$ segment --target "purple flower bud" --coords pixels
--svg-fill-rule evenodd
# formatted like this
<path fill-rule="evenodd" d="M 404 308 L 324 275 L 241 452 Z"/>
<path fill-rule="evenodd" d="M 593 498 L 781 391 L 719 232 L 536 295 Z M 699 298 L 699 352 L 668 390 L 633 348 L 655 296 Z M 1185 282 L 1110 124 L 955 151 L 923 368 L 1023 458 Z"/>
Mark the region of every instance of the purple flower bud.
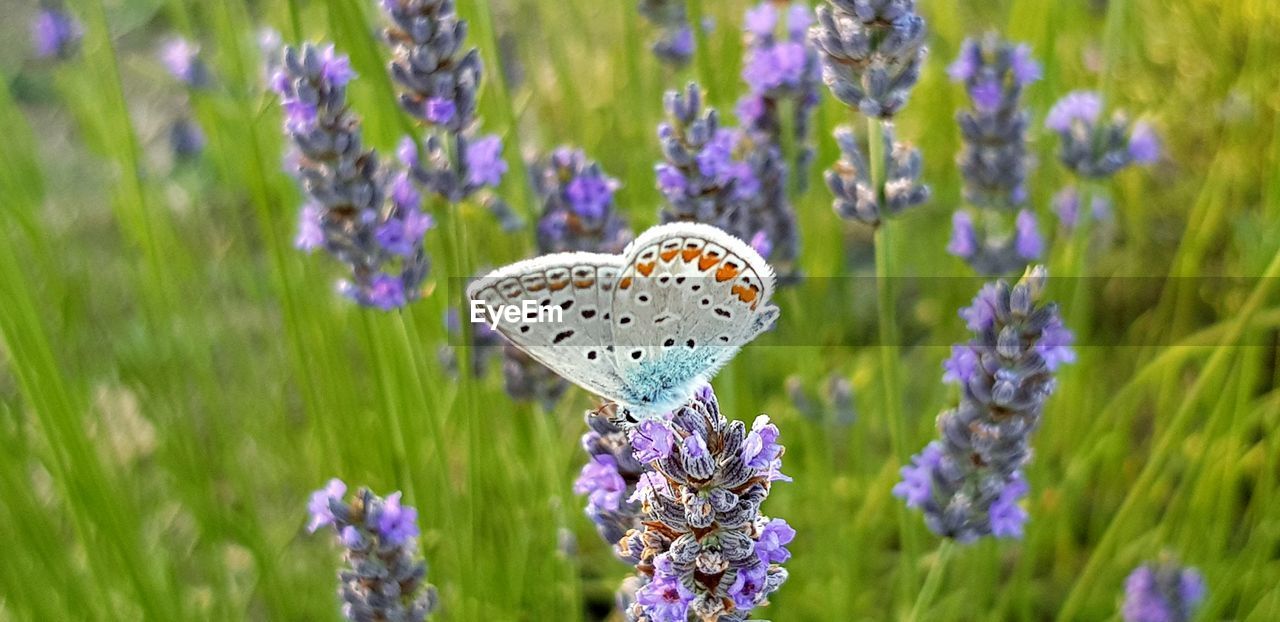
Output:
<path fill-rule="evenodd" d="M 645 611 L 653 622 L 686 622 L 688 609 L 694 597 L 693 593 L 678 580 L 674 578 L 660 579 L 656 578 L 641 588 L 636 595 L 636 602 L 645 608 Z"/>
<path fill-rule="evenodd" d="M 336 519 L 330 507 L 330 502 L 340 502 L 347 489 L 345 483 L 335 477 L 329 481 L 325 488 L 313 492 L 308 503 L 308 511 L 311 518 L 307 528 L 309 532 L 313 533 L 321 527 L 334 524 Z"/>
<path fill-rule="evenodd" d="M 298 231 L 294 241 L 296 248 L 309 252 L 323 245 L 324 241 L 324 235 L 321 222 L 322 214 L 322 208 L 314 203 L 308 203 L 300 212 Z"/>
<path fill-rule="evenodd" d="M 495 187 L 501 183 L 501 179 L 507 170 L 507 164 L 502 158 L 502 139 L 495 135 L 488 135 L 472 142 L 468 145 L 465 156 L 468 172 L 468 182 L 474 185 Z"/>
<path fill-rule="evenodd" d="M 1128 152 L 1133 161 L 1142 164 L 1153 164 L 1159 160 L 1161 148 L 1159 138 L 1151 124 L 1145 121 L 1139 121 L 1134 124 L 1128 146 Z"/>
<path fill-rule="evenodd" d="M 746 31 L 760 37 L 772 36 L 777 26 L 778 14 L 772 3 L 765 2 L 747 10 L 745 14 L 744 27 Z"/>
<path fill-rule="evenodd" d="M 427 99 L 424 108 L 424 113 L 427 120 L 435 124 L 444 125 L 449 123 L 453 118 L 456 113 L 456 104 L 450 99 L 436 97 Z"/>
<path fill-rule="evenodd" d="M 1021 538 L 1023 534 L 1023 527 L 1028 519 L 1028 514 L 1017 502 L 1029 492 L 1029 487 L 1024 478 L 1018 472 L 1007 482 L 997 498 L 990 508 L 990 522 L 992 535 L 999 538 Z"/>
<path fill-rule="evenodd" d="M 943 382 L 951 384 L 961 384 L 968 381 L 977 370 L 978 360 L 977 355 L 968 344 L 954 344 L 952 348 L 951 356 L 943 362 L 944 371 Z"/>
<path fill-rule="evenodd" d="M 735 579 L 727 593 L 734 602 L 736 608 L 746 611 L 752 610 L 762 598 L 767 574 L 767 566 L 763 564 L 758 564 L 739 570 Z"/>
<path fill-rule="evenodd" d="M 166 69 L 173 77 L 189 86 L 201 86 L 206 79 L 205 71 L 199 57 L 199 46 L 193 44 L 189 41 L 179 36 L 165 41 L 160 48 L 159 57 Z"/>
<path fill-rule="evenodd" d="M 941 443 L 936 441 L 929 443 L 919 454 L 912 457 L 912 463 L 901 467 L 900 472 L 902 480 L 893 487 L 892 494 L 897 497 L 903 499 L 908 508 L 920 508 L 929 500 L 932 493 L 932 481 L 933 473 L 938 467 L 944 455 Z"/>
<path fill-rule="evenodd" d="M 342 87 L 349 83 L 356 75 L 350 65 L 348 56 L 336 53 L 334 45 L 330 44 L 321 50 L 321 73 L 324 79 L 335 87 Z"/>
<path fill-rule="evenodd" d="M 1061 98 L 1052 108 L 1046 118 L 1045 127 L 1060 133 L 1068 132 L 1076 122 L 1091 124 L 1095 123 L 1101 114 L 1102 106 L 1101 98 L 1097 93 L 1088 91 L 1075 91 Z"/>
<path fill-rule="evenodd" d="M 779 431 L 776 425 L 772 424 L 768 415 L 759 415 L 753 423 L 751 431 L 749 432 L 743 445 L 743 460 L 749 468 L 760 470 L 769 466 L 781 455 L 782 449 L 778 443 Z"/>
<path fill-rule="evenodd" d="M 626 487 L 626 483 L 618 470 L 617 462 L 611 454 L 594 455 L 583 467 L 573 489 L 576 494 L 587 494 L 589 502 L 595 508 L 610 512 L 618 510 Z"/>
<path fill-rule="evenodd" d="M 674 434 L 667 424 L 660 420 L 650 418 L 641 422 L 632 438 L 632 445 L 635 451 L 635 458 L 641 462 L 646 463 L 664 459 L 669 456 L 674 446 L 675 439 Z"/>
<path fill-rule="evenodd" d="M 419 534 L 417 523 L 417 509 L 401 505 L 401 493 L 397 491 L 386 498 L 378 518 L 378 532 L 384 544 L 397 546 L 412 538 L 416 538 Z"/>
<path fill-rule="evenodd" d="M 774 518 L 765 524 L 755 545 L 755 552 L 758 558 L 765 564 L 774 563 L 784 563 L 790 559 L 791 554 L 785 547 L 794 539 L 796 532 L 784 519 Z"/>
<path fill-rule="evenodd" d="M 39 10 L 30 25 L 30 35 L 36 55 L 41 58 L 69 58 L 75 51 L 83 35 L 83 28 L 70 14 L 52 7 L 46 6 Z"/>
<path fill-rule="evenodd" d="M 1203 577 L 1195 568 L 1182 568 L 1170 559 L 1159 563 L 1142 565 L 1135 569 L 1125 581 L 1125 596 L 1122 611 L 1124 622 L 1189 622 L 1195 615 L 1207 594 Z"/>
<path fill-rule="evenodd" d="M 977 242 L 972 217 L 967 211 L 958 211 L 953 214 L 952 221 L 952 233 L 946 251 L 957 257 L 966 258 L 973 256 L 977 249 Z"/>
<path fill-rule="evenodd" d="M 1011 61 L 1011 70 L 1015 81 L 1024 86 L 1039 80 L 1043 77 L 1042 67 L 1034 60 L 1030 46 L 1022 43 L 1014 49 Z"/>
<path fill-rule="evenodd" d="M 768 258 L 772 250 L 772 244 L 766 232 L 761 230 L 751 237 L 750 244 L 751 248 L 761 255 L 764 258 Z"/>
<path fill-rule="evenodd" d="M 979 111 L 988 112 L 994 111 L 998 109 L 1004 94 L 1001 84 L 994 80 L 985 80 L 975 84 L 968 90 L 975 106 Z"/>
<path fill-rule="evenodd" d="M 1028 210 L 1021 210 L 1016 217 L 1016 225 L 1015 246 L 1017 254 L 1024 259 L 1031 260 L 1040 258 L 1044 250 L 1044 242 L 1039 232 L 1035 215 Z"/>

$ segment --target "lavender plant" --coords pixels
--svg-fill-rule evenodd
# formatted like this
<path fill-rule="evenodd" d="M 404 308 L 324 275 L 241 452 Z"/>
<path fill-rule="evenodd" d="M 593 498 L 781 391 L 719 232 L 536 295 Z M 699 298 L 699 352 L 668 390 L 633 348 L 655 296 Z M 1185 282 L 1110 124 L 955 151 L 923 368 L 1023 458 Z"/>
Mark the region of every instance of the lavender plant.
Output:
<path fill-rule="evenodd" d="M 351 267 L 351 278 L 339 284 L 340 291 L 361 305 L 387 310 L 398 308 L 419 297 L 429 264 L 422 237 L 431 224 L 431 217 L 420 210 L 421 196 L 404 171 L 393 175 L 380 166 L 376 151 L 363 149 L 358 118 L 346 105 L 346 84 L 355 76 L 346 57 L 337 53 L 332 46 L 320 47 L 307 44 L 300 49 L 286 48 L 283 64 L 271 81 L 285 112 L 285 132 L 292 139 L 293 151 L 285 159 L 292 164 L 309 198 L 302 211 L 296 246 L 304 250 L 322 248 Z"/>
<path fill-rule="evenodd" d="M 888 120 L 893 118 L 907 102 L 911 90 L 919 78 L 921 66 L 926 56 L 924 19 L 916 13 L 915 0 L 829 0 L 817 9 L 818 23 L 810 30 L 810 36 L 821 57 L 823 69 L 823 80 L 836 98 L 869 117 Z"/>
<path fill-rule="evenodd" d="M 1140 565 L 1126 579 L 1122 614 L 1125 622 L 1190 622 L 1206 596 L 1206 585 L 1202 576 L 1195 568 L 1179 566 L 1172 558 L 1165 558 L 1158 562 Z"/>
<path fill-rule="evenodd" d="M 876 183 L 870 163 L 858 143 L 858 138 L 850 128 L 843 127 L 836 129 L 835 138 L 843 157 L 825 174 L 827 185 L 834 197 L 833 208 L 839 217 L 878 227 L 884 220 L 906 209 L 924 203 L 930 196 L 930 188 L 921 181 L 923 166 L 919 150 L 896 141 L 892 124 L 884 124 L 880 149 L 872 152 L 890 154 L 884 160 L 884 183 Z"/>
<path fill-rule="evenodd" d="M 40 7 L 30 23 L 29 30 L 34 53 L 38 58 L 64 60 L 70 58 L 77 52 L 84 33 L 83 27 L 73 15 L 66 11 L 62 3 L 56 0 L 42 0 Z"/>
<path fill-rule="evenodd" d="M 663 101 L 669 118 L 660 125 L 658 132 L 665 161 L 656 166 L 657 185 L 667 201 L 660 213 L 661 222 L 688 221 L 709 223 L 751 242 L 752 246 L 771 262 L 784 280 L 792 276 L 793 263 L 798 253 L 798 236 L 794 211 L 786 196 L 787 169 L 778 147 L 770 141 L 733 128 L 721 126 L 718 113 L 714 108 L 703 108 L 701 90 L 691 82 L 683 92 L 669 91 Z"/>
<path fill-rule="evenodd" d="M 1144 121 L 1131 122 L 1123 112 L 1116 112 L 1108 122 L 1101 122 L 1103 103 L 1099 93 L 1087 91 L 1075 91 L 1063 97 L 1052 108 L 1046 118 L 1045 126 L 1059 135 L 1061 142 L 1058 157 L 1065 167 L 1082 179 L 1093 180 L 1108 178 L 1128 166 L 1135 164 L 1151 164 L 1158 161 L 1160 153 L 1159 139 L 1151 125 Z"/>
<path fill-rule="evenodd" d="M 938 415 L 939 439 L 929 444 L 901 471 L 903 479 L 892 491 L 911 508 L 922 510 L 929 529 L 940 536 L 966 543 L 984 536 L 1020 538 L 1028 515 L 1017 503 L 1030 490 L 1022 471 L 1031 458 L 1031 434 L 1038 428 L 1045 402 L 1055 389 L 1054 373 L 1059 367 L 1074 360 L 1071 332 L 1064 327 L 1056 305 L 1043 302 L 1048 272 L 1033 266 L 1012 288 L 1003 280 L 985 285 L 970 305 L 959 313 L 975 336 L 964 344 L 953 346 L 952 355 L 945 363 L 944 381 L 961 386 L 960 404 Z"/>
<path fill-rule="evenodd" d="M 1022 94 L 1025 87 L 1041 77 L 1041 68 L 1031 57 L 1029 47 L 1002 41 L 992 33 L 980 40 L 966 39 L 957 58 L 948 69 L 951 80 L 964 84 L 972 106 L 956 115 L 964 143 L 957 160 L 964 183 L 964 198 L 971 207 L 958 209 L 953 216 L 953 232 L 947 251 L 963 259 L 981 274 L 1000 274 L 1024 268 L 1027 261 L 1039 259 L 1045 247 L 1033 211 L 1025 207 L 1028 195 L 1026 181 L 1029 159 L 1026 146 L 1030 115 L 1023 105 Z"/>
<path fill-rule="evenodd" d="M 677 67 L 685 65 L 694 54 L 694 35 L 690 25 L 684 0 L 638 0 L 638 12 L 660 30 L 658 36 L 651 45 L 651 50 L 655 56 L 665 63 Z"/>
<path fill-rule="evenodd" d="M 585 511 L 588 517 L 595 525 L 600 536 L 611 546 L 615 545 L 631 530 L 641 528 L 640 504 L 636 494 L 636 488 L 644 471 L 644 465 L 635 458 L 633 448 L 624 429 L 611 422 L 616 406 L 608 405 L 601 410 L 588 412 L 586 416 L 588 431 L 582 436 L 581 444 L 588 456 L 588 461 L 583 467 L 574 485 L 574 493 L 587 495 L 588 499 Z"/>
<path fill-rule="evenodd" d="M 580 251 L 619 254 L 633 236 L 618 214 L 614 200 L 614 195 L 619 186 L 618 182 L 604 173 L 598 164 L 590 159 L 580 150 L 562 147 L 553 151 L 545 160 L 534 167 L 534 185 L 543 205 L 536 232 L 538 249 L 541 254 L 571 251 Z"/>
<path fill-rule="evenodd" d="M 767 137 L 767 141 L 780 147 L 784 144 L 783 115 L 789 109 L 791 129 L 788 141 L 795 150 L 793 164 L 797 180 L 805 180 L 804 173 L 814 154 L 809 135 L 810 123 L 814 109 L 819 102 L 820 66 L 816 52 L 807 40 L 807 31 L 812 22 L 812 11 L 804 3 L 793 3 L 787 10 L 783 37 L 778 34 L 781 20 L 777 3 L 767 0 L 747 10 L 745 18 L 746 48 L 742 76 L 750 91 L 738 101 L 737 114 L 744 129 Z"/>
<path fill-rule="evenodd" d="M 348 487 L 340 480 L 332 479 L 325 488 L 312 493 L 308 507 L 310 518 L 308 532 L 331 526 L 344 550 L 343 558 L 346 566 L 338 572 L 342 614 L 346 619 L 359 622 L 388 621 L 421 622 L 437 608 L 436 589 L 426 583 L 426 564 L 418 554 L 416 540 L 419 534 L 416 509 L 402 505 L 400 492 L 381 498 L 367 489 L 361 489 L 348 501 L 343 499 Z"/>
<path fill-rule="evenodd" d="M 786 548 L 796 533 L 783 519 L 770 519 L 759 512 L 774 480 L 790 480 L 780 473 L 783 448 L 778 442 L 778 430 L 764 414 L 757 418 L 749 432 L 741 422 L 726 420 L 709 385 L 700 389 L 687 403 L 672 413 L 671 419 L 647 419 L 630 433 L 633 456 L 647 468 L 636 487 L 644 519 L 640 527 L 629 530 L 617 545 L 619 556 L 636 565 L 640 581 L 625 613 L 629 621 L 682 622 L 689 619 L 744 621 L 753 609 L 766 604 L 768 595 L 777 590 L 788 576 L 781 566 L 791 555 Z"/>
<path fill-rule="evenodd" d="M 475 137 L 476 103 L 482 72 L 478 51 L 474 47 L 462 53 L 467 29 L 466 22 L 458 19 L 453 0 L 382 0 L 381 6 L 391 23 L 384 34 L 394 54 L 388 71 L 398 87 L 401 107 L 431 130 L 421 144 L 409 137 L 402 139 L 398 152 L 400 160 L 417 183 L 447 203 L 456 204 L 468 199 L 484 187 L 497 187 L 508 168 L 501 155 L 503 141 L 496 135 Z"/>

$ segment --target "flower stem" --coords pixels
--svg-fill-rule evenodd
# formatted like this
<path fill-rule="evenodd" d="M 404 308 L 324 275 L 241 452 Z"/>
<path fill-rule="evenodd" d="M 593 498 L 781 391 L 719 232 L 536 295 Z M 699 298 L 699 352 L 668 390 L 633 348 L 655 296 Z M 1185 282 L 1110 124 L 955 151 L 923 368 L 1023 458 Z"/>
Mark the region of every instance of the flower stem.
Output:
<path fill-rule="evenodd" d="M 882 390 L 884 395 L 883 408 L 895 460 L 902 465 L 908 457 L 905 424 L 902 413 L 899 338 L 895 305 L 896 299 L 893 285 L 894 271 L 892 247 L 891 222 L 883 211 L 874 235 L 875 267 L 878 301 L 878 324 L 880 345 Z M 877 204 L 884 208 L 885 159 L 882 121 L 870 117 L 868 121 L 868 151 L 871 183 L 877 194 Z M 902 579 L 901 586 L 904 594 L 912 593 L 916 584 L 914 561 L 918 550 L 906 510 L 899 506 L 898 517 L 902 549 L 900 568 Z"/>
<path fill-rule="evenodd" d="M 954 548 L 954 540 L 945 537 L 941 542 L 936 552 L 935 561 L 926 578 L 923 586 L 918 595 L 910 614 L 909 620 L 914 621 L 924 619 L 924 614 L 934 599 L 941 585 L 949 559 Z"/>

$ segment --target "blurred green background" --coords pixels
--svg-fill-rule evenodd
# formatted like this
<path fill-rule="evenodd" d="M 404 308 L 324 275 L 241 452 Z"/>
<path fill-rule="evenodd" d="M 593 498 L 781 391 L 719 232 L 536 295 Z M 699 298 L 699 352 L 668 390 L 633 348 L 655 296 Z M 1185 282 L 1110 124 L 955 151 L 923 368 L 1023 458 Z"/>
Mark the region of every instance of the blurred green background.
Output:
<path fill-rule="evenodd" d="M 32 59 L 25 30 L 35 4 L 5 0 L 0 36 L 0 214 L 0 620 L 336 620 L 335 551 L 329 537 L 304 531 L 306 495 L 333 475 L 384 493 L 400 488 L 421 513 L 422 545 L 447 620 L 571 620 L 603 618 L 626 567 L 610 557 L 569 488 L 585 457 L 577 443 L 593 398 L 575 389 L 551 411 L 508 399 L 496 368 L 482 379 L 455 378 L 441 361 L 447 282 L 438 229 L 430 235 L 436 293 L 399 314 L 361 310 L 333 293 L 340 265 L 291 247 L 300 194 L 280 164 L 283 145 L 278 108 L 265 89 L 257 29 L 272 26 L 286 41 L 332 40 L 359 72 L 350 94 L 369 143 L 387 153 L 412 125 L 394 104 L 376 4 L 360 0 L 74 1 L 67 6 L 87 27 L 81 53 L 61 64 Z M 1127 170 L 1107 185 L 1116 206 L 1111 239 L 1086 266 L 1097 287 L 1087 316 L 1064 309 L 1068 327 L 1093 335 L 1062 379 L 1035 442 L 1025 540 L 976 543 L 955 552 L 929 620 L 1053 620 L 1071 597 L 1085 620 L 1114 619 L 1126 573 L 1167 550 L 1205 572 L 1210 594 L 1200 619 L 1280 620 L 1280 456 L 1276 285 L 1280 270 L 1280 6 L 1273 0 L 991 0 L 921 3 L 931 34 L 928 66 L 897 126 L 923 150 L 934 199 L 906 215 L 897 227 L 900 274 L 967 277 L 969 268 L 943 251 L 959 196 L 954 111 L 965 99 L 943 72 L 964 37 L 993 29 L 1031 45 L 1047 72 L 1028 92 L 1036 119 L 1069 89 L 1100 88 L 1110 104 L 1155 121 L 1168 151 L 1159 167 Z M 715 383 L 727 415 L 745 420 L 767 411 L 781 427 L 791 483 L 777 485 L 764 510 L 795 525 L 791 577 L 762 616 L 777 620 L 882 620 L 900 615 L 916 597 L 898 572 L 902 562 L 924 574 L 937 542 L 914 513 L 906 514 L 926 552 L 904 561 L 898 531 L 897 468 L 879 409 L 878 352 L 844 345 L 874 323 L 871 294 L 815 281 L 782 297 L 782 334 L 747 349 Z M 652 31 L 629 1 L 460 0 L 488 70 L 480 108 L 485 129 L 503 133 L 512 170 L 498 193 L 525 216 L 538 210 L 518 162 L 564 143 L 580 146 L 623 184 L 617 202 L 636 231 L 655 222 L 660 199 L 652 181 L 663 92 L 699 77 L 726 114 L 740 93 L 742 1 L 705 1 L 708 55 L 681 72 L 665 68 L 647 50 Z M 831 130 L 855 118 L 825 94 L 815 125 L 818 151 L 808 191 L 798 198 L 805 273 L 815 277 L 869 273 L 868 231 L 836 219 L 819 175 L 837 156 Z M 901 322 L 914 343 L 942 344 L 967 338 L 955 311 L 977 291 L 973 279 L 930 279 L 902 289 Z M 955 397 L 939 380 L 945 346 L 904 348 L 911 447 L 933 438 L 933 416 Z M 494 265 L 525 257 L 532 249 L 532 232 L 502 233 L 485 208 L 463 206 L 470 265 Z M 159 40 L 177 33 L 199 43 L 216 87 L 189 92 L 166 75 L 155 54 Z M 1053 154 L 1054 137 L 1036 130 L 1032 204 L 1050 224 L 1049 197 L 1068 180 Z M 204 130 L 209 146 L 196 161 L 174 161 L 168 150 L 168 124 L 187 109 Z M 821 397 L 833 376 L 851 380 L 858 416 L 851 421 Z M 848 304 L 862 325 L 830 326 L 822 310 Z M 811 346 L 782 346 L 787 334 L 815 334 Z M 798 409 L 787 387 L 809 395 L 812 408 Z"/>

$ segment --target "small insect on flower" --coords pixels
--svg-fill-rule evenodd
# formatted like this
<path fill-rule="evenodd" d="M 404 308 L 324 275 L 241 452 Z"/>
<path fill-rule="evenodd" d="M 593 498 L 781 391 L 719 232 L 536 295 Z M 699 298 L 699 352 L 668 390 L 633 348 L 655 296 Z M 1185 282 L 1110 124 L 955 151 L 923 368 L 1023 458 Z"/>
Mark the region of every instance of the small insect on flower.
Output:
<path fill-rule="evenodd" d="M 359 622 L 370 620 L 402 620 L 406 622 L 421 622 L 437 607 L 436 589 L 425 582 L 426 564 L 419 557 L 416 541 L 419 534 L 416 509 L 401 504 L 401 492 L 395 492 L 384 499 L 365 489 L 358 490 L 350 500 L 346 499 L 347 486 L 341 480 L 333 479 L 324 488 L 313 493 L 308 504 L 309 521 L 308 532 L 313 532 L 329 526 L 345 550 L 343 557 L 346 567 L 338 572 L 342 614 L 346 619 Z"/>

